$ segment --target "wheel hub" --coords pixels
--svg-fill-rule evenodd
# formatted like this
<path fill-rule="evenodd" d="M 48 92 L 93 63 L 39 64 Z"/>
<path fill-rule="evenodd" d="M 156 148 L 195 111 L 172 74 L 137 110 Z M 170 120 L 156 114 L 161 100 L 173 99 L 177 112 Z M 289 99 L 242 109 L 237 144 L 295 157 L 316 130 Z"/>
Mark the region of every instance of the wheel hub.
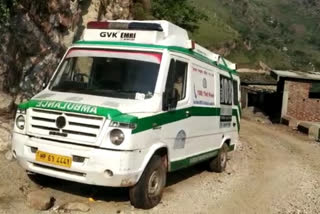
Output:
<path fill-rule="evenodd" d="M 148 193 L 151 197 L 152 196 L 158 195 L 160 190 L 161 184 L 160 174 L 159 171 L 155 171 L 151 174 L 148 184 Z"/>
<path fill-rule="evenodd" d="M 224 167 L 226 163 L 227 159 L 227 154 L 225 153 L 224 152 L 221 156 L 221 166 Z"/>

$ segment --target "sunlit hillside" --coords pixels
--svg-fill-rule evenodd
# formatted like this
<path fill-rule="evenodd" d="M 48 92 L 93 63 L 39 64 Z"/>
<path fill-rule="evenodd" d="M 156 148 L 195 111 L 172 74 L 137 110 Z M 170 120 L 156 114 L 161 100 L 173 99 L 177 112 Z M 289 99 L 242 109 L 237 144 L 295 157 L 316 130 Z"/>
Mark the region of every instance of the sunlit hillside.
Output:
<path fill-rule="evenodd" d="M 320 71 L 320 2 L 316 0 L 243 0 L 198 0 L 193 2 L 194 5 L 206 13 L 209 17 L 209 21 L 202 21 L 200 28 L 193 36 L 199 43 L 224 55 L 228 58 L 236 62 L 243 67 L 256 67 L 261 61 L 273 68 L 280 69 L 297 69 L 307 71 L 316 70 Z"/>

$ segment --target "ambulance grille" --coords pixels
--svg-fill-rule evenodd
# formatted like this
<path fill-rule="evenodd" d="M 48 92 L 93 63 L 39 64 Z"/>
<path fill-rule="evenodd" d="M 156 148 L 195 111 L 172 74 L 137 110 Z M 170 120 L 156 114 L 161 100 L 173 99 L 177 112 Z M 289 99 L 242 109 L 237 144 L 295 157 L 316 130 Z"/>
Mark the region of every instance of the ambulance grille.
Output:
<path fill-rule="evenodd" d="M 28 115 L 28 133 L 34 136 L 44 137 L 73 142 L 82 144 L 95 145 L 97 142 L 102 128 L 105 121 L 105 118 L 97 116 L 88 115 L 57 111 L 52 110 L 48 110 L 33 108 Z M 57 117 L 64 117 L 66 122 L 64 127 L 60 128 L 57 125 Z"/>

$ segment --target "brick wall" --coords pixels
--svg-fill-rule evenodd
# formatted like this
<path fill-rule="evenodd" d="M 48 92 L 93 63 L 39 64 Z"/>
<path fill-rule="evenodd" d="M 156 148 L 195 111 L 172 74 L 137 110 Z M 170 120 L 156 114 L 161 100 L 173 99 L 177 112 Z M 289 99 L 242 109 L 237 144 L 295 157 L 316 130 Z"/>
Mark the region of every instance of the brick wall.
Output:
<path fill-rule="evenodd" d="M 309 91 L 311 86 L 311 82 L 302 82 L 290 81 L 286 80 L 285 83 L 288 88 L 288 98 L 287 115 L 295 118 L 299 120 L 310 121 L 320 121 L 320 99 L 310 99 L 309 96 Z"/>

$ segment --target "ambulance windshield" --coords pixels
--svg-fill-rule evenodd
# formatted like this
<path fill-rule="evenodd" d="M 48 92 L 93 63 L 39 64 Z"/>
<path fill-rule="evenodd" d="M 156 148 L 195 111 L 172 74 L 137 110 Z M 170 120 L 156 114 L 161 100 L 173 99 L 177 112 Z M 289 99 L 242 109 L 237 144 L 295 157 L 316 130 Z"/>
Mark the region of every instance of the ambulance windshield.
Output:
<path fill-rule="evenodd" d="M 159 70 L 161 58 L 161 54 L 157 53 L 141 52 L 131 52 L 107 50 L 94 50 L 72 49 L 67 55 L 65 59 L 61 64 L 58 71 L 54 77 L 50 87 L 51 90 L 56 91 L 79 93 L 127 99 L 147 99 L 152 97 L 154 92 Z"/>

